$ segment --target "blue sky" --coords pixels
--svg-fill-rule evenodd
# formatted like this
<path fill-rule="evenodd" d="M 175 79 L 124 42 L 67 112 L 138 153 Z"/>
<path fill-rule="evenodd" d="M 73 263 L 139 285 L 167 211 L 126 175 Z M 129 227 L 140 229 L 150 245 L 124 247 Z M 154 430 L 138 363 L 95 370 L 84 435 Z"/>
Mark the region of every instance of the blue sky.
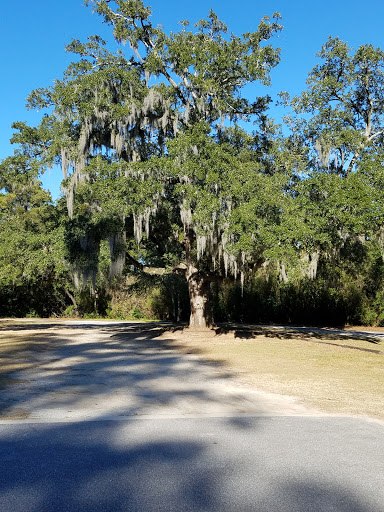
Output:
<path fill-rule="evenodd" d="M 279 11 L 282 15 L 283 30 L 274 44 L 282 49 L 282 61 L 272 73 L 272 86 L 269 91 L 256 88 L 255 94 L 268 92 L 273 98 L 281 90 L 296 94 L 305 89 L 305 81 L 308 73 L 317 62 L 315 55 L 329 36 L 338 36 L 354 48 L 367 43 L 384 48 L 384 1 L 374 0 L 366 3 L 359 1 L 326 0 L 311 3 L 303 0 L 230 0 L 186 0 L 149 0 L 153 15 L 152 20 L 154 24 L 162 24 L 166 30 L 170 29 L 176 31 L 178 21 L 188 19 L 193 22 L 205 17 L 211 7 L 235 34 L 256 30 L 260 17 Z M 25 107 L 26 98 L 32 89 L 50 86 L 56 78 L 60 78 L 63 71 L 71 60 L 71 55 L 65 52 L 64 47 L 72 38 L 85 39 L 87 35 L 98 34 L 109 39 L 110 30 L 92 10 L 82 5 L 82 0 L 67 0 L 60 2 L 49 0 L 20 0 L 14 3 L 4 0 L 0 13 L 0 37 L 2 76 L 0 83 L 0 160 L 13 153 L 13 146 L 8 143 L 12 133 L 11 124 L 15 121 L 25 121 L 31 125 L 38 124 L 41 113 L 28 112 Z M 50 189 L 54 198 L 58 198 L 61 175 L 57 168 L 43 176 L 44 186 Z"/>

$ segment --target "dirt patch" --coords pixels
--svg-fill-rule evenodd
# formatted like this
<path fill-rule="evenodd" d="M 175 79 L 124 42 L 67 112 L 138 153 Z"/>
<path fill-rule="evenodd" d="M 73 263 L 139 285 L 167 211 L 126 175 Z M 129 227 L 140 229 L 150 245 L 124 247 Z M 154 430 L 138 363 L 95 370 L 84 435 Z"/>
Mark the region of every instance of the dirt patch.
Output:
<path fill-rule="evenodd" d="M 308 406 L 332 413 L 370 416 L 384 421 L 384 347 L 382 341 L 371 339 L 356 339 L 338 335 L 333 335 L 266 329 L 225 332 L 216 336 L 176 331 L 162 335 L 185 351 L 196 353 L 204 359 L 221 362 L 237 375 L 244 384 L 268 392 L 299 397 Z"/>
<path fill-rule="evenodd" d="M 30 416 L 29 412 L 28 412 L 21 408 L 15 408 L 11 411 L 8 411 L 2 412 L 0 407 L 1 416 L 0 414 L 1 421 L 2 420 L 23 420 L 28 419 L 29 415 Z"/>
<path fill-rule="evenodd" d="M 228 326 L 211 333 L 199 333 L 168 328 L 157 324 L 153 326 L 133 325 L 116 324 L 105 327 L 87 324 L 79 326 L 65 325 L 57 321 L 19 322 L 0 321 L 0 388 L 23 386 L 21 379 L 28 370 L 38 367 L 41 374 L 51 371 L 43 352 L 52 350 L 61 337 L 76 341 L 81 333 L 86 341 L 96 336 L 94 341 L 106 345 L 99 350 L 123 350 L 126 342 L 136 340 L 141 351 L 153 344 L 156 351 L 177 348 L 188 354 L 197 354 L 200 360 L 217 363 L 218 374 L 227 372 L 237 378 L 238 386 L 284 397 L 295 397 L 309 408 L 336 414 L 352 414 L 384 420 L 384 340 L 368 337 L 351 338 L 345 331 L 343 334 L 312 329 L 298 331 L 293 328 L 282 329 L 263 327 Z M 137 392 L 147 384 L 146 393 L 151 396 L 154 392 L 152 381 L 154 366 L 137 377 L 141 381 L 132 388 Z M 12 419 L 23 419 L 27 413 L 15 403 L 12 411 Z M 165 383 L 162 393 L 170 403 L 173 399 L 173 392 Z M 94 358 L 96 363 L 99 356 L 87 351 L 90 362 Z M 0 414 L 10 414 L 7 409 L 0 410 Z M 72 381 L 67 385 L 72 389 Z M 43 358 L 45 366 L 40 365 Z"/>
<path fill-rule="evenodd" d="M 40 352 L 50 349 L 51 334 L 46 334 L 42 335 L 30 329 L 21 330 L 4 330 L 0 331 L 0 390 L 9 385 L 21 383 L 21 380 L 12 376 L 14 372 L 31 368 L 36 365 L 36 357 Z M 0 328 L 10 327 L 10 323 L 2 321 L 0 324 Z M 11 325 L 16 325 L 13 321 Z"/>
<path fill-rule="evenodd" d="M 347 331 L 367 331 L 380 333 L 384 333 L 384 327 L 376 326 L 347 326 L 343 328 Z"/>

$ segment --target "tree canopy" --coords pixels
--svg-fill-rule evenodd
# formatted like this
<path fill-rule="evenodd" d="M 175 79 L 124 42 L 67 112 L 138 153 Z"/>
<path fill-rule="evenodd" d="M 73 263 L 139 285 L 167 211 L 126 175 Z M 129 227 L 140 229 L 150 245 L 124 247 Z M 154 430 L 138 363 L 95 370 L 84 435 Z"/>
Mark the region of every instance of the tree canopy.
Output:
<path fill-rule="evenodd" d="M 368 44 L 360 46 L 355 52 L 344 42 L 337 38 L 330 37 L 317 55 L 322 60 L 309 74 L 307 81 L 308 88 L 299 96 L 292 99 L 291 103 L 296 113 L 307 113 L 311 115 L 304 124 L 307 139 L 311 144 L 317 156 L 314 166 L 344 175 L 351 173 L 355 166 L 382 144 L 384 125 L 384 52 L 380 49 Z"/>
<path fill-rule="evenodd" d="M 129 44 L 129 51 L 110 53 L 104 40 L 97 36 L 90 37 L 86 43 L 72 40 L 67 49 L 80 57 L 51 88 L 35 90 L 29 97 L 29 108 L 48 109 L 40 127 L 33 129 L 21 124 L 15 125 L 21 132 L 14 140 L 33 147 L 42 166 L 61 160 L 70 225 L 82 224 L 82 232 L 72 246 L 78 257 L 72 257 L 74 279 L 79 286 L 97 273 L 97 257 L 101 238 L 110 237 L 112 260 L 124 262 L 126 237 L 133 234 L 137 243 L 149 244 L 157 237 L 154 219 L 158 213 L 167 227 L 176 271 L 185 273 L 189 284 L 192 310 L 191 325 L 204 326 L 211 323 L 208 296 L 210 280 L 230 274 L 244 276 L 247 267 L 262 259 L 262 253 L 273 245 L 274 235 L 273 224 L 280 223 L 284 215 L 284 190 L 289 176 L 272 169 L 263 158 L 269 124 L 265 112 L 270 100 L 269 96 L 260 96 L 251 101 L 241 94 L 245 85 L 256 82 L 266 85 L 270 82 L 269 72 L 279 61 L 279 51 L 268 42 L 281 28 L 278 14 L 262 19 L 256 31 L 238 36 L 227 34 L 227 26 L 212 12 L 192 28 L 184 20 L 180 32 L 167 34 L 150 20 L 150 9 L 140 1 L 89 2 L 112 28 L 116 41 Z M 249 136 L 238 127 L 238 121 L 256 118 L 260 133 Z M 122 271 L 122 265 L 117 262 L 112 275 Z"/>
<path fill-rule="evenodd" d="M 273 40 L 282 29 L 279 13 L 263 17 L 254 31 L 235 36 L 213 11 L 193 26 L 182 20 L 180 30 L 168 33 L 152 22 L 151 11 L 141 0 L 85 1 L 111 28 L 119 49 L 113 52 L 110 44 L 95 34 L 85 41 L 73 40 L 66 48 L 75 58 L 53 86 L 32 91 L 28 99 L 28 107 L 45 111 L 40 124 L 34 128 L 17 121 L 13 141 L 19 144 L 18 153 L 1 163 L 2 225 L 9 234 L 8 248 L 1 248 L 5 263 L 9 250 L 17 251 L 16 223 L 29 226 L 24 247 L 30 261 L 22 265 L 36 276 L 51 264 L 41 256 L 46 239 L 50 239 L 48 255 L 59 255 L 53 266 L 74 306 L 74 290 L 87 290 L 96 301 L 101 261 L 105 260 L 105 242 L 109 244 L 108 273 L 110 282 L 120 277 L 130 265 L 138 272 L 171 273 L 187 278 L 191 310 L 190 327 L 204 328 L 214 323 L 209 300 L 213 285 L 237 279 L 242 290 L 247 279 L 259 272 L 276 275 L 284 284 L 292 279 L 316 278 L 319 266 L 340 260 L 350 244 L 384 248 L 382 213 L 382 152 L 384 125 L 383 82 L 383 52 L 367 44 L 354 51 L 337 38 L 330 38 L 318 54 L 320 62 L 309 74 L 306 91 L 296 98 L 282 92 L 281 98 L 293 108 L 294 115 L 287 119 L 289 133 L 275 125 L 267 110 L 272 100 L 266 92 L 271 79 L 270 72 L 280 62 L 280 52 Z M 37 182 L 38 174 L 54 164 L 61 164 L 66 205 L 56 210 Z M 247 93 L 248 84 L 256 84 L 259 94 L 251 99 Z M 3 263 L 0 275 L 12 275 Z M 34 265 L 34 246 L 40 251 Z"/>

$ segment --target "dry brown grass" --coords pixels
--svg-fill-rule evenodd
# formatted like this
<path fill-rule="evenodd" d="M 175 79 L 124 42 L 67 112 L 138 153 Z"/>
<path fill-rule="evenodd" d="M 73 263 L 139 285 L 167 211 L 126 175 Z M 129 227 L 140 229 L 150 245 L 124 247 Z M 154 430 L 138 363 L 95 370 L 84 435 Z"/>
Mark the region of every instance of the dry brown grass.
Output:
<path fill-rule="evenodd" d="M 49 349 L 49 343 L 50 339 L 48 335 L 39 333 L 33 330 L 33 326 L 21 325 L 14 321 L 8 321 L 0 320 L 0 389 L 5 386 L 18 381 L 11 376 L 13 372 L 33 367 L 35 364 L 33 354 L 40 351 Z M 19 331 L 13 329 L 18 326 L 22 327 Z M 8 330 L 11 326 L 12 330 Z"/>
<path fill-rule="evenodd" d="M 384 420 L 384 346 L 382 342 L 376 343 L 372 340 L 347 338 L 335 335 L 259 329 L 255 331 L 234 331 L 207 337 L 200 335 L 176 332 L 165 335 L 176 344 L 188 352 L 195 352 L 205 359 L 222 362 L 246 384 L 264 391 L 298 397 L 307 405 L 329 413 L 362 415 Z"/>
<path fill-rule="evenodd" d="M 264 328 L 255 329 L 230 329 L 215 335 L 168 330 L 160 337 L 185 351 L 196 353 L 203 359 L 220 362 L 239 378 L 244 384 L 264 391 L 301 398 L 304 404 L 329 413 L 362 415 L 384 420 L 384 342 L 375 342 L 371 339 L 361 339 L 349 338 L 331 334 L 308 333 Z M 0 320 L 0 388 L 13 383 L 12 372 L 32 367 L 35 363 L 36 351 L 49 350 L 52 333 L 34 330 L 33 322 L 21 324 Z"/>

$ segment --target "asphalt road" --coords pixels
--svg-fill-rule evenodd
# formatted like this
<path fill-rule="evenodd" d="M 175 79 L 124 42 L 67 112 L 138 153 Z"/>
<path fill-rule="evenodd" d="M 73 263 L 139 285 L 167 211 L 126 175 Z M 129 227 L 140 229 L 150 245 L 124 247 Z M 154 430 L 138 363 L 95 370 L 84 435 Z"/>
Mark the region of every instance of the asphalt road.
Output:
<path fill-rule="evenodd" d="M 43 327 L 51 338 L 52 350 L 35 354 L 35 367 L 21 373 L 16 384 L 2 391 L 1 404 L 8 418 L 0 421 L 0 512 L 169 512 L 173 511 L 340 512 L 384 512 L 384 424 L 346 417 L 314 416 L 294 404 L 238 387 L 235 380 L 221 369 L 201 362 L 197 357 L 158 345 L 151 334 L 127 326 L 75 327 L 57 330 Z"/>
<path fill-rule="evenodd" d="M 132 420 L 0 425 L 1 446 L 0 511 L 5 512 L 150 512 L 213 511 L 304 512 L 384 512 L 384 431 L 381 425 L 350 419 L 295 417 L 244 417 L 218 418 L 141 419 Z"/>

